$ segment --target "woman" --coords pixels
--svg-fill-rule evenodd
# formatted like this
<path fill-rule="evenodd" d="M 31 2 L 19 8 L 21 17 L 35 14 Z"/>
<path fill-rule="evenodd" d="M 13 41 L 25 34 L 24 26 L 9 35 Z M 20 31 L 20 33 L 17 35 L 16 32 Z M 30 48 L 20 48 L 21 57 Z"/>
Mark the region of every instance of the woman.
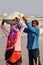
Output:
<path fill-rule="evenodd" d="M 1 25 L 1 28 L 6 36 L 8 37 L 7 42 L 6 51 L 10 50 L 12 50 L 13 47 L 13 53 L 11 54 L 12 55 L 6 58 L 6 53 L 5 51 L 5 55 L 6 65 L 19 65 L 17 64 L 22 65 L 22 55 L 20 43 L 21 43 L 21 35 L 25 27 L 25 24 L 23 22 L 19 21 L 18 23 L 22 25 L 21 29 L 20 30 L 16 27 L 18 27 L 18 24 L 13 24 L 12 23 L 11 28 L 9 33 L 4 27 L 4 25 Z M 10 51 L 9 52 L 10 54 Z M 8 55 L 7 54 L 7 56 L 8 56 Z"/>

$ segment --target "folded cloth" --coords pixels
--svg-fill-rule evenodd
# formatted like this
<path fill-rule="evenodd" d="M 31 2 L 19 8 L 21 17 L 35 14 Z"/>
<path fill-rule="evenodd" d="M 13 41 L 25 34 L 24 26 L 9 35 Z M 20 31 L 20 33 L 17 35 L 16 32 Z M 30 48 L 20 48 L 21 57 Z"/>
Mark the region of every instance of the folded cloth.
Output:
<path fill-rule="evenodd" d="M 12 57 L 13 50 L 14 52 L 14 46 L 12 49 L 6 50 L 5 55 L 5 60 L 8 60 L 11 55 Z"/>

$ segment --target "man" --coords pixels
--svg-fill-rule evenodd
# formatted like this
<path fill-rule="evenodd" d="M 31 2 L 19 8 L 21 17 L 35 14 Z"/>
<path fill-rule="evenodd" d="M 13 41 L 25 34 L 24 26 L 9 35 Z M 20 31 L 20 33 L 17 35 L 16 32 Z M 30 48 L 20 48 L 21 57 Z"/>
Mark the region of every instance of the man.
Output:
<path fill-rule="evenodd" d="M 39 45 L 38 40 L 40 31 L 38 27 L 38 23 L 39 24 L 37 20 L 32 20 L 32 25 L 29 23 L 25 17 L 22 17 L 25 22 L 25 23 L 27 26 L 28 27 L 24 29 L 24 32 L 27 33 L 28 37 L 27 35 L 27 45 L 28 53 L 29 61 L 29 65 L 34 65 L 33 59 L 34 60 L 36 65 L 41 65 L 40 60 L 39 49 Z M 19 30 L 21 27 L 19 24 L 18 26 Z"/>

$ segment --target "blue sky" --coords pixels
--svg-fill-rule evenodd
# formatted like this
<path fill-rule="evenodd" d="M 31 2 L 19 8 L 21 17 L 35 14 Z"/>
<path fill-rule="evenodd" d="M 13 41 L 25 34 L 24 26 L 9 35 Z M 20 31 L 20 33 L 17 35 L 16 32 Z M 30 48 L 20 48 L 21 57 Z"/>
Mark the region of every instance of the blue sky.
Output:
<path fill-rule="evenodd" d="M 16 11 L 22 12 L 27 15 L 29 16 L 30 15 L 43 15 L 43 0 L 0 0 L 0 14 L 7 13 L 8 13 L 8 14 L 13 12 Z"/>

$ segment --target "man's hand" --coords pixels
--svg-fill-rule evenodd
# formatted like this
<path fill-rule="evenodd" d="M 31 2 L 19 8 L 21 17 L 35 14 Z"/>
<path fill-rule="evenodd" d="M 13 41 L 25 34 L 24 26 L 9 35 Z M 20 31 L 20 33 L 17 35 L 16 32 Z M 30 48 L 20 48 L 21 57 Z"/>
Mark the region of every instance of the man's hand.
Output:
<path fill-rule="evenodd" d="M 22 17 L 23 20 L 26 21 L 27 21 L 26 17 Z"/>

